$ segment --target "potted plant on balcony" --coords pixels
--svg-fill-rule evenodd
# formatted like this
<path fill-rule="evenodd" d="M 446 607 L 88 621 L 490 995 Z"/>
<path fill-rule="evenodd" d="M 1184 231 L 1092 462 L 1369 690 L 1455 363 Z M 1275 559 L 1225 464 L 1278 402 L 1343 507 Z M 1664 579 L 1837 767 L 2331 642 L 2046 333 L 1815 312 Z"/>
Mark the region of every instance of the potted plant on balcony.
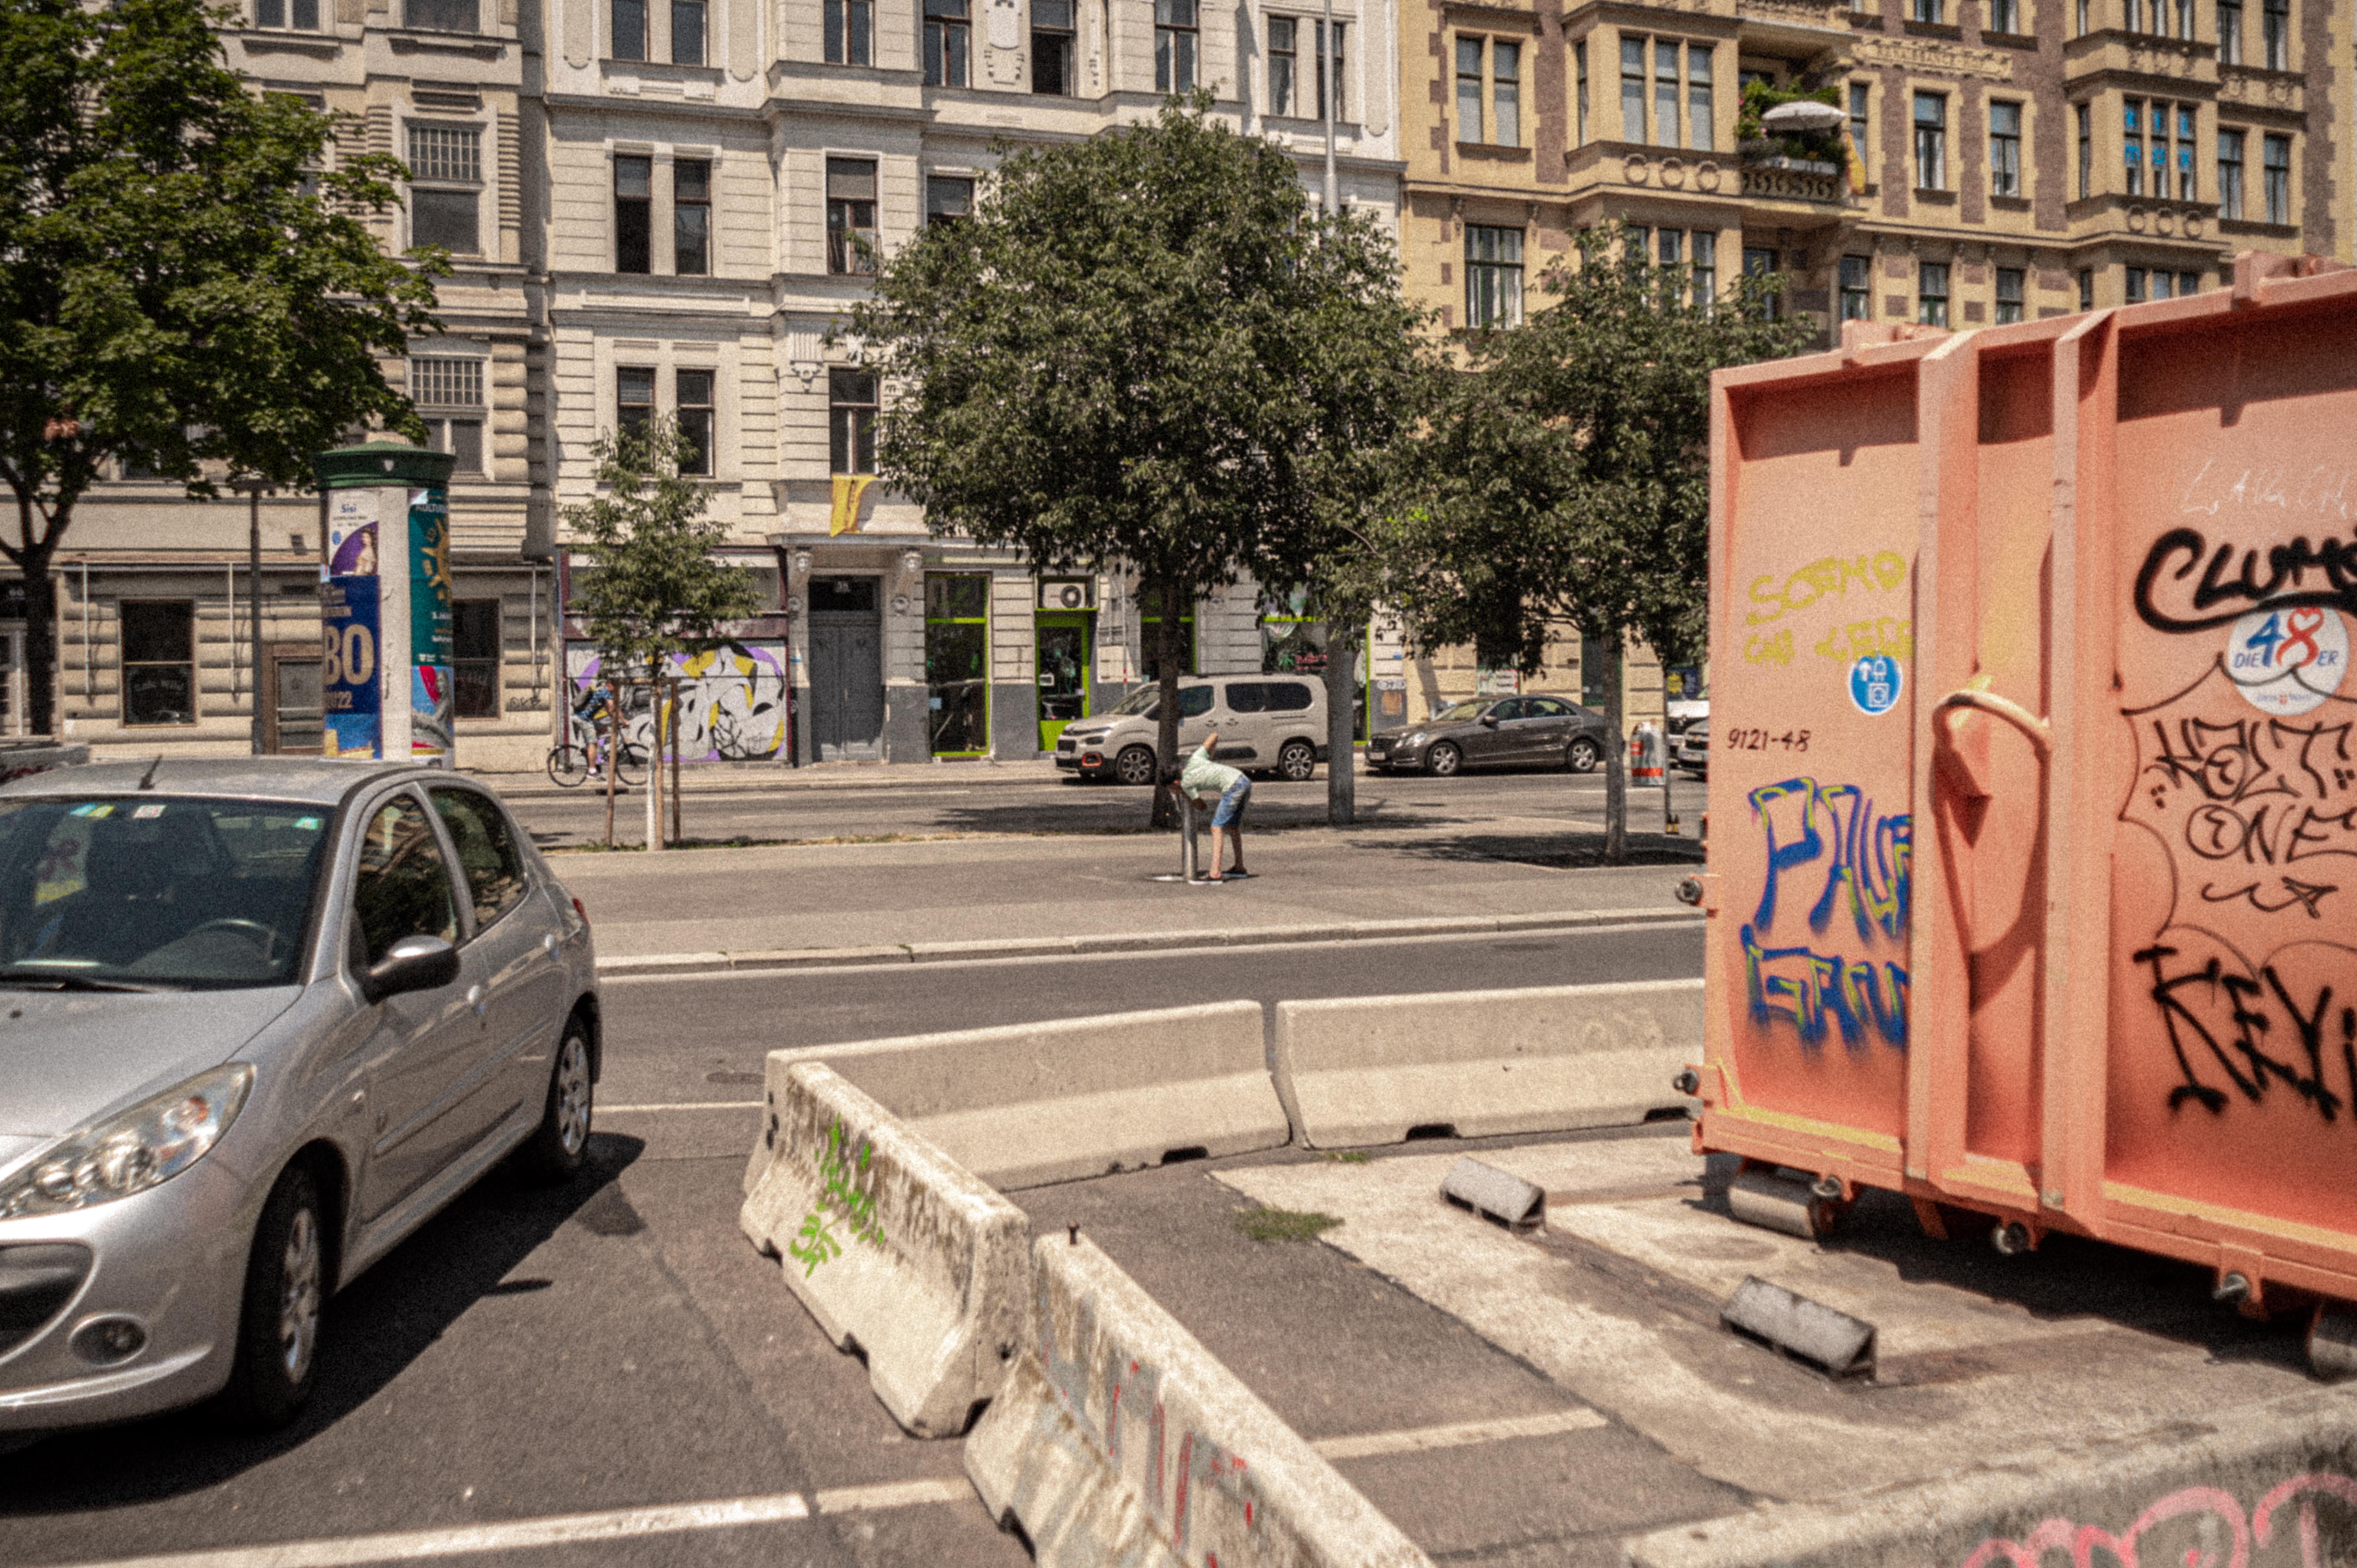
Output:
<path fill-rule="evenodd" d="M 1809 89 L 1781 89 L 1756 79 L 1744 84 L 1737 127 L 1739 153 L 1748 164 L 1832 177 L 1843 172 L 1848 151 L 1841 128 L 1838 90 L 1833 84 Z M 1825 128 L 1793 131 L 1770 128 L 1765 123 L 1770 112 L 1791 103 L 1822 104 L 1834 111 L 1835 117 Z"/>

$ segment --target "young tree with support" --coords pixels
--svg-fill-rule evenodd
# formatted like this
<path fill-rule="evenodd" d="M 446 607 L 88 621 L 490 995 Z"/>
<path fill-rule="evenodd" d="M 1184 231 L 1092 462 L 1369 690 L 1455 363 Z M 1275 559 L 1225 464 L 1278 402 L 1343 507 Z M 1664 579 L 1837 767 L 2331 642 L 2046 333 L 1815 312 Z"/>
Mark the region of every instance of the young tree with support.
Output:
<path fill-rule="evenodd" d="M 211 497 L 229 476 L 285 490 L 307 487 L 311 454 L 339 445 L 352 428 L 383 424 L 422 440 L 425 427 L 380 371 L 380 359 L 403 355 L 411 334 L 434 330 L 435 280 L 448 271 L 440 251 L 388 256 L 366 222 L 396 208 L 405 168 L 394 158 L 359 151 L 356 128 L 289 95 L 258 91 L 228 66 L 216 29 L 241 23 L 194 0 L 14 0 L 0 8 L 0 471 L 17 512 L 0 551 L 26 577 L 27 703 L 35 731 L 56 733 L 54 563 L 81 499 L 120 464 L 179 481 L 193 497 Z"/>
<path fill-rule="evenodd" d="M 1539 285 L 1553 302 L 1520 325 L 1480 331 L 1466 339 L 1466 366 L 1437 398 L 1396 510 L 1383 526 L 1383 553 L 1398 601 L 1422 645 L 1472 641 L 1482 662 L 1535 673 L 1551 633 L 1575 627 L 1603 645 L 1605 707 L 1617 737 L 1628 734 L 1620 666 L 1631 638 L 1673 659 L 1701 646 L 1708 594 L 1708 393 L 1713 370 L 1791 354 L 1807 344 L 1812 326 L 1774 317 L 1775 278 L 1746 274 L 1711 297 L 1699 297 L 1691 268 L 1651 264 L 1639 237 L 1615 225 L 1577 234 L 1571 254 L 1547 270 Z M 1625 858 L 1627 804 L 1624 748 L 1608 747 L 1606 860 Z"/>

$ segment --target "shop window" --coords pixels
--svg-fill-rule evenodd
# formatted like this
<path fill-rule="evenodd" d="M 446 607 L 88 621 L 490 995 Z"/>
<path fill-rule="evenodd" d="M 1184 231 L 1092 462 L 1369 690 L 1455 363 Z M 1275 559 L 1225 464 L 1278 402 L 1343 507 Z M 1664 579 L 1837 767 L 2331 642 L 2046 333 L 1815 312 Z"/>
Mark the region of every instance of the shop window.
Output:
<path fill-rule="evenodd" d="M 1052 95 L 1070 95 L 1073 91 L 1074 55 L 1076 47 L 1073 0 L 1031 0 L 1031 57 L 1034 93 Z"/>
<path fill-rule="evenodd" d="M 2245 134 L 2243 131 L 2220 130 L 2217 136 L 2216 150 L 2219 180 L 2220 217 L 2228 220 L 2241 220 L 2245 216 L 2244 177 Z"/>
<path fill-rule="evenodd" d="M 479 31 L 479 0 L 404 0 L 404 25 L 412 29 L 471 34 Z"/>
<path fill-rule="evenodd" d="M 929 226 L 957 221 L 971 216 L 974 199 L 974 182 L 973 178 L 961 177 L 930 176 L 927 181 L 927 222 Z"/>
<path fill-rule="evenodd" d="M 1158 629 L 1162 618 L 1158 613 L 1145 610 L 1140 617 L 1141 678 L 1148 685 L 1159 681 L 1160 671 L 1157 646 Z M 1195 673 L 1198 668 L 1197 629 L 1193 614 L 1190 610 L 1181 618 L 1179 635 L 1183 664 L 1181 675 Z M 1186 709 L 1187 697 L 1182 693 L 1182 712 Z"/>
<path fill-rule="evenodd" d="M 990 578 L 989 575 L 933 573 L 925 578 L 925 627 L 930 747 L 933 755 L 975 755 L 989 750 L 987 672 Z"/>
<path fill-rule="evenodd" d="M 961 87 L 967 86 L 970 32 L 968 0 L 924 0 L 924 63 L 926 85 Z"/>
<path fill-rule="evenodd" d="M 671 62 L 677 65 L 700 66 L 705 64 L 707 13 L 705 0 L 671 0 Z"/>
<path fill-rule="evenodd" d="M 500 603 L 496 599 L 454 601 L 452 607 L 453 655 L 453 712 L 458 717 L 496 718 L 500 714 Z"/>
<path fill-rule="evenodd" d="M 1521 229 L 1469 225 L 1466 226 L 1466 317 L 1469 328 L 1520 326 L 1523 318 L 1523 232 Z"/>
<path fill-rule="evenodd" d="M 1323 671 L 1326 664 L 1327 632 L 1323 622 L 1311 612 L 1306 593 L 1297 590 L 1284 597 L 1265 597 L 1259 607 L 1263 674 L 1293 673 L 1316 674 Z"/>
<path fill-rule="evenodd" d="M 412 124 L 409 132 L 411 243 L 414 246 L 437 246 L 458 255 L 479 252 L 479 211 L 481 188 L 479 127 Z"/>
<path fill-rule="evenodd" d="M 1173 94 L 1191 91 L 1195 86 L 1198 40 L 1196 0 L 1155 0 L 1155 52 L 1156 91 Z"/>
<path fill-rule="evenodd" d="M 644 156 L 617 156 L 613 161 L 615 226 L 615 271 L 624 274 L 649 274 L 651 269 L 651 158 Z"/>
<path fill-rule="evenodd" d="M 194 606 L 190 600 L 124 601 L 120 606 L 123 723 L 133 726 L 191 725 L 197 722 L 194 647 Z"/>
<path fill-rule="evenodd" d="M 1925 262 L 1919 264 L 1919 303 L 1918 320 L 1920 324 L 1943 328 L 1949 325 L 1949 266 L 1945 263 Z"/>
<path fill-rule="evenodd" d="M 1913 97 L 1914 147 L 1917 188 L 1925 190 L 1947 189 L 1945 167 L 1947 99 L 1943 94 L 1918 92 Z"/>
<path fill-rule="evenodd" d="M 1999 326 L 2018 323 L 2024 319 L 2024 300 L 2025 269 L 1999 267 L 1996 271 L 1995 322 Z"/>
<path fill-rule="evenodd" d="M 610 0 L 611 59 L 620 61 L 644 61 L 647 58 L 647 17 L 646 0 Z"/>
<path fill-rule="evenodd" d="M 875 423 L 877 404 L 877 381 L 873 372 L 854 370 L 835 369 L 829 371 L 831 473 L 870 476 L 876 472 Z"/>
<path fill-rule="evenodd" d="M 2266 222 L 2275 225 L 2287 225 L 2291 222 L 2290 203 L 2290 138 L 2286 135 L 2269 134 L 2264 137 L 2264 195 Z"/>
<path fill-rule="evenodd" d="M 1993 101 L 1989 103 L 1990 147 L 1990 194 L 2000 197 L 2018 197 L 2021 193 L 2020 173 L 2021 105 L 2018 102 Z"/>
<path fill-rule="evenodd" d="M 429 448 L 453 456 L 455 474 L 478 475 L 485 472 L 483 434 L 484 420 L 483 362 L 476 358 L 412 358 L 410 364 L 410 398 L 427 425 Z"/>
<path fill-rule="evenodd" d="M 715 372 L 707 369 L 683 369 L 675 371 L 675 414 L 681 443 L 678 471 L 684 476 L 709 477 L 715 472 Z"/>
<path fill-rule="evenodd" d="M 864 66 L 872 64 L 873 0 L 823 0 L 823 56 L 827 63 Z"/>
<path fill-rule="evenodd" d="M 655 410 L 655 371 L 652 368 L 621 367 L 617 370 L 617 427 L 619 434 L 644 438 L 651 432 Z"/>
<path fill-rule="evenodd" d="M 712 166 L 708 160 L 678 160 L 673 165 L 674 201 L 673 205 L 675 272 L 682 275 L 702 275 L 710 272 Z"/>
<path fill-rule="evenodd" d="M 840 274 L 873 274 L 877 265 L 877 166 L 871 161 L 829 157 L 826 163 L 827 198 L 826 213 L 829 273 Z"/>

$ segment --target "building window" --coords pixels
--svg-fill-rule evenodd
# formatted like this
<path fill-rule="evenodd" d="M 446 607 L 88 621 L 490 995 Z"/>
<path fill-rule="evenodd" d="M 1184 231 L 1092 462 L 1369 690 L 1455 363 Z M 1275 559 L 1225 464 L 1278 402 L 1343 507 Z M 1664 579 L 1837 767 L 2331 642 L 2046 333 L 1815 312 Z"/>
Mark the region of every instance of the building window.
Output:
<path fill-rule="evenodd" d="M 864 66 L 872 64 L 873 0 L 823 0 L 824 59 L 829 63 Z"/>
<path fill-rule="evenodd" d="M 2084 36 L 2091 30 L 2090 0 L 2075 0 L 2075 36 Z"/>
<path fill-rule="evenodd" d="M 2024 299 L 2025 270 L 2018 268 L 1997 267 L 1996 271 L 1995 322 L 1998 325 L 2015 324 L 2024 320 Z"/>
<path fill-rule="evenodd" d="M 675 419 L 681 445 L 677 472 L 684 476 L 709 477 L 715 472 L 715 396 L 716 372 L 708 369 L 681 369 L 674 371 Z"/>
<path fill-rule="evenodd" d="M 1584 40 L 1574 45 L 1576 74 L 1576 145 L 1585 145 L 1589 138 L 1589 91 L 1587 49 Z"/>
<path fill-rule="evenodd" d="M 479 31 L 479 16 L 477 0 L 404 0 L 404 23 L 410 29 L 470 34 Z"/>
<path fill-rule="evenodd" d="M 1717 235 L 1712 231 L 1696 230 L 1691 234 L 1693 303 L 1706 309 L 1715 301 L 1717 290 L 1716 242 Z"/>
<path fill-rule="evenodd" d="M 1644 43 L 1641 39 L 1624 37 L 1621 40 L 1621 140 L 1631 143 L 1646 143 Z"/>
<path fill-rule="evenodd" d="M 1756 247 L 1744 247 L 1742 262 L 1743 273 L 1749 277 L 1770 278 L 1777 273 L 1778 252 L 1774 248 Z M 1768 296 L 1763 303 L 1762 313 L 1767 319 L 1779 319 L 1781 315 L 1781 299 L 1779 294 Z"/>
<path fill-rule="evenodd" d="M 1706 44 L 1692 44 L 1687 48 L 1688 82 L 1687 87 L 1687 146 L 1692 149 L 1709 150 L 1713 146 L 1715 117 L 1714 49 Z"/>
<path fill-rule="evenodd" d="M 500 716 L 500 605 L 497 599 L 455 601 L 452 606 L 453 660 L 453 713 L 457 717 L 493 718 Z"/>
<path fill-rule="evenodd" d="M 706 41 L 706 0 L 671 0 L 671 61 L 676 65 L 701 66 L 705 63 Z"/>
<path fill-rule="evenodd" d="M 962 87 L 967 85 L 970 34 L 967 0 L 924 0 L 924 79 L 927 85 Z"/>
<path fill-rule="evenodd" d="M 674 271 L 681 275 L 703 275 L 711 272 L 711 213 L 712 164 L 707 160 L 677 160 L 673 165 Z"/>
<path fill-rule="evenodd" d="M 619 367 L 617 371 L 617 429 L 620 435 L 644 437 L 651 433 L 655 409 L 655 371 L 652 368 Z"/>
<path fill-rule="evenodd" d="M 468 358 L 413 358 L 409 362 L 409 396 L 427 425 L 429 448 L 454 456 L 454 473 L 474 475 L 485 473 L 483 441 L 483 361 Z"/>
<path fill-rule="evenodd" d="M 991 578 L 987 574 L 927 574 L 924 581 L 925 656 L 931 751 L 936 755 L 981 755 L 988 750 L 989 607 Z"/>
<path fill-rule="evenodd" d="M 1483 140 L 1483 39 L 1459 37 L 1456 44 L 1457 141 L 1476 144 Z"/>
<path fill-rule="evenodd" d="M 625 274 L 647 274 L 651 272 L 651 158 L 644 156 L 617 156 L 614 160 L 615 271 Z"/>
<path fill-rule="evenodd" d="M 1657 263 L 1665 268 L 1683 266 L 1684 263 L 1684 231 L 1663 228 L 1658 234 Z"/>
<path fill-rule="evenodd" d="M 2020 150 L 2021 104 L 1994 100 L 1989 103 L 1991 194 L 2001 197 L 2018 197 L 2021 193 L 2019 165 Z"/>
<path fill-rule="evenodd" d="M 644 61 L 647 57 L 647 19 L 646 0 L 611 0 L 610 17 L 612 34 L 610 58 L 623 61 Z"/>
<path fill-rule="evenodd" d="M 192 601 L 124 601 L 120 605 L 123 721 L 126 725 L 192 725 L 197 721 Z"/>
<path fill-rule="evenodd" d="M 1918 188 L 1928 190 L 1945 190 L 1945 156 L 1946 97 L 1941 94 L 1918 92 L 1913 99 L 1914 145 Z"/>
<path fill-rule="evenodd" d="M 876 421 L 877 406 L 877 377 L 871 371 L 834 369 L 829 371 L 831 473 L 856 475 L 876 473 Z"/>
<path fill-rule="evenodd" d="M 826 161 L 828 271 L 839 274 L 872 274 L 877 266 L 876 201 L 877 173 L 875 164 L 864 160 L 831 158 Z"/>
<path fill-rule="evenodd" d="M 2018 0 L 1990 0 L 1987 30 L 2006 34 L 2016 34 L 2019 33 Z"/>
<path fill-rule="evenodd" d="M 1918 324 L 1943 328 L 1949 325 L 1949 266 L 1945 263 L 1925 262 L 1919 263 L 1919 294 Z"/>
<path fill-rule="evenodd" d="M 1072 92 L 1075 42 L 1073 0 L 1032 0 L 1030 40 L 1034 93 L 1052 95 L 1069 95 Z"/>
<path fill-rule="evenodd" d="M 2193 104 L 2179 104 L 2175 111 L 2175 143 L 2174 156 L 2177 174 L 2177 199 L 2183 201 L 2194 201 L 2197 197 L 2197 183 L 2195 152 L 2196 113 Z"/>
<path fill-rule="evenodd" d="M 2079 298 L 2079 307 L 2082 311 L 2093 309 L 2094 305 L 2094 276 L 2093 269 L 2082 269 L 2078 274 Z"/>
<path fill-rule="evenodd" d="M 936 176 L 929 176 L 927 183 L 927 226 L 958 221 L 972 215 L 974 182 L 972 177 Z"/>
<path fill-rule="evenodd" d="M 2191 41 L 2195 36 L 2194 13 L 2194 0 L 2173 0 L 2173 10 L 2175 24 L 2174 36 L 2183 40 Z"/>
<path fill-rule="evenodd" d="M 2266 70 L 2289 70 L 2288 27 L 2288 0 L 2263 0 L 2262 16 L 2264 61 Z"/>
<path fill-rule="evenodd" d="M 2148 274 L 2146 268 L 2130 266 L 2125 269 L 2125 301 L 2130 305 L 2146 302 L 2147 296 Z M 2168 274 L 2162 274 L 2164 280 Z"/>
<path fill-rule="evenodd" d="M 2075 106 L 2078 156 L 2078 195 L 2083 200 L 2092 194 L 2093 157 L 2092 105 L 2082 103 Z"/>
<path fill-rule="evenodd" d="M 1654 46 L 1653 108 L 1654 112 L 1653 143 L 1664 146 L 1678 145 L 1678 97 L 1680 46 L 1674 41 L 1656 40 Z"/>
<path fill-rule="evenodd" d="M 1491 77 L 1492 141 L 1501 146 L 1520 146 L 1520 44 L 1501 39 L 1491 42 Z"/>
<path fill-rule="evenodd" d="M 1937 25 L 1943 22 L 1943 0 L 1912 0 L 1910 20 L 1919 23 Z"/>
<path fill-rule="evenodd" d="M 1466 317 L 1469 328 L 1519 327 L 1523 318 L 1523 231 L 1519 229 L 1468 225 L 1465 231 Z"/>
<path fill-rule="evenodd" d="M 2178 274 L 2178 295 L 2182 297 L 2201 292 L 2201 274 L 2196 272 L 2182 272 Z"/>
<path fill-rule="evenodd" d="M 1870 86 L 1862 82 L 1850 82 L 1847 88 L 1848 113 L 1848 133 L 1852 149 L 1862 168 L 1870 168 L 1868 151 Z"/>
<path fill-rule="evenodd" d="M 2238 220 L 2245 217 L 2244 177 L 2245 134 L 2240 130 L 2229 131 L 2222 129 L 2217 135 L 2217 151 L 2220 215 L 2222 219 Z"/>
<path fill-rule="evenodd" d="M 1871 318 L 1871 278 L 1872 260 L 1871 256 L 1844 255 L 1839 263 L 1840 320 L 1867 320 Z"/>
<path fill-rule="evenodd" d="M 2290 210 L 2290 139 L 2287 135 L 2270 134 L 2263 137 L 2265 221 L 2274 225 L 2289 225 L 2292 221 Z"/>
<path fill-rule="evenodd" d="M 1198 38 L 1196 0 L 1155 0 L 1155 61 L 1157 91 L 1185 94 L 1195 87 Z"/>
<path fill-rule="evenodd" d="M 415 124 L 409 126 L 411 231 L 413 246 L 437 246 L 459 255 L 479 252 L 479 212 L 480 190 L 479 128 Z"/>
<path fill-rule="evenodd" d="M 1269 98 L 1268 112 L 1272 116 L 1325 118 L 1326 66 L 1322 22 L 1299 18 L 1272 16 L 1268 21 L 1269 53 L 1268 69 Z M 1479 94 L 1480 40 L 1459 40 L 1458 57 L 1461 74 L 1469 47 L 1473 62 L 1474 88 L 1474 134 L 1469 136 L 1460 124 L 1459 140 L 1479 140 Z M 1335 24 L 1334 73 L 1338 81 L 1344 80 L 1343 62 L 1346 31 L 1343 23 Z M 1306 49 L 1314 57 L 1308 71 L 1310 91 L 1304 94 L 1301 52 Z M 1342 98 L 1338 90 L 1333 113 L 1338 122 L 1345 116 Z M 1466 100 L 1460 74 L 1459 112 L 1462 120 Z"/>
<path fill-rule="evenodd" d="M 1275 116 L 1292 116 L 1297 113 L 1297 38 L 1300 25 L 1295 17 L 1271 16 L 1268 20 L 1269 56 L 1268 68 L 1268 113 Z"/>
<path fill-rule="evenodd" d="M 2218 38 L 2218 59 L 2222 64 L 2239 64 L 2243 62 L 2242 37 L 2243 0 L 2218 0 L 2216 14 Z"/>
<path fill-rule="evenodd" d="M 260 28 L 317 31 L 319 27 L 318 0 L 255 0 L 254 13 L 255 26 Z"/>
<path fill-rule="evenodd" d="M 2144 194 L 2144 100 L 2129 99 L 2125 102 L 2123 153 L 2126 171 L 2125 191 L 2127 195 L 2136 196 Z M 2165 144 L 2159 158 L 2165 168 L 2166 156 Z"/>

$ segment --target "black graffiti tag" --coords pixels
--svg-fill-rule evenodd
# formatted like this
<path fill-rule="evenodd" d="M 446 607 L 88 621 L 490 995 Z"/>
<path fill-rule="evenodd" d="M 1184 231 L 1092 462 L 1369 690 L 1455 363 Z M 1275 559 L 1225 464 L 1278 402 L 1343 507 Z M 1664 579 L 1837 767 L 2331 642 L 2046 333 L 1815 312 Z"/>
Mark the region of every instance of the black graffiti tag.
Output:
<path fill-rule="evenodd" d="M 2325 539 L 2313 544 L 2305 535 L 2266 549 L 2244 548 L 2236 569 L 2234 542 L 2223 541 L 2212 553 L 2203 533 L 2187 527 L 2165 532 L 2151 546 L 2136 576 L 2134 601 L 2140 618 L 2155 630 L 2180 634 L 2229 625 L 2253 611 L 2325 606 L 2357 616 L 2357 540 Z M 2201 575 L 2184 604 L 2165 608 L 2155 596 L 2165 574 L 2169 585 L 2183 584 L 2199 567 Z"/>
<path fill-rule="evenodd" d="M 2317 987 L 2312 1004 L 2304 1011 L 2274 965 L 2261 966 L 2263 983 L 2225 969 L 2214 955 L 2200 966 L 2169 972 L 2166 961 L 2181 956 L 2176 948 L 2157 943 L 2135 953 L 2132 961 L 2148 969 L 2153 982 L 2149 994 L 2160 1013 L 2183 1082 L 2171 1090 L 2168 1100 L 2172 1112 L 2191 1100 L 2216 1115 L 2229 1104 L 2227 1092 L 2204 1080 L 2195 1065 L 2203 1052 L 2247 1101 L 2261 1102 L 2271 1081 L 2281 1081 L 2300 1096 L 2330 1124 L 2348 1101 L 2326 1086 L 2326 1036 L 2333 993 L 2330 984 Z M 2357 1095 L 2357 1007 L 2343 1006 L 2339 1011 L 2341 1066 L 2351 1092 Z M 2276 1022 L 2268 1009 L 2268 993 L 2287 1017 L 2305 1059 L 2306 1069 L 2265 1049 Z M 2207 1018 L 2196 1003 L 2204 999 L 2225 1009 L 2223 1021 Z"/>

